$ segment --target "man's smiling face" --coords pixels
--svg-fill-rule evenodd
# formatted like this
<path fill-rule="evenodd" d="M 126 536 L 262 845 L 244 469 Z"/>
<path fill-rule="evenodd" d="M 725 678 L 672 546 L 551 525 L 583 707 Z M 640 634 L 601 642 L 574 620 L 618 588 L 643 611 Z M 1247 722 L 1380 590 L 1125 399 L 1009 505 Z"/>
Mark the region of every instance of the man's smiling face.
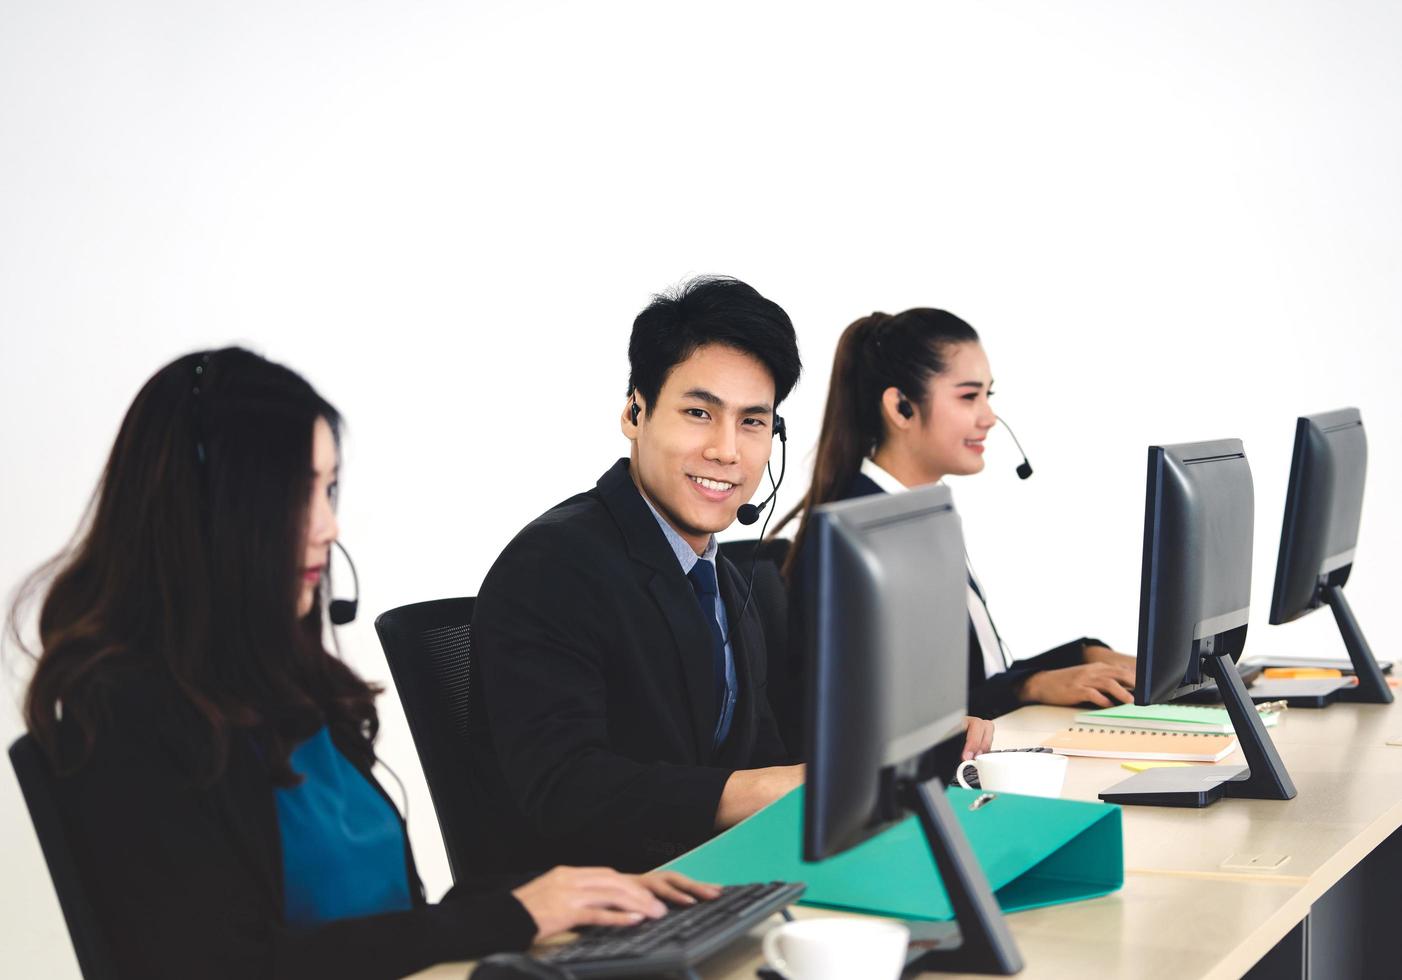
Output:
<path fill-rule="evenodd" d="M 700 347 L 668 373 L 653 407 L 641 402 L 636 427 L 631 422 L 632 395 L 623 412 L 623 432 L 632 442 L 631 473 L 635 483 L 673 528 L 699 553 L 705 549 L 712 534 L 733 524 L 738 508 L 754 496 L 772 451 L 775 387 L 772 375 L 759 359 L 728 346 L 713 344 Z"/>

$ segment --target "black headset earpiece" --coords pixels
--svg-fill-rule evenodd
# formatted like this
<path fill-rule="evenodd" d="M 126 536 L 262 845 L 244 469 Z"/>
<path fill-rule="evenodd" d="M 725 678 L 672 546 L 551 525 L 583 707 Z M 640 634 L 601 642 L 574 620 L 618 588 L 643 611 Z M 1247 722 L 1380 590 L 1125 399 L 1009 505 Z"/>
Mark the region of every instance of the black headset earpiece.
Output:
<path fill-rule="evenodd" d="M 640 412 L 640 408 L 634 397 L 630 409 L 630 415 L 631 421 L 634 426 L 637 426 Z"/>
<path fill-rule="evenodd" d="M 912 419 L 915 411 L 908 399 L 901 393 L 897 406 L 898 413 L 906 419 Z"/>
<path fill-rule="evenodd" d="M 210 361 L 210 352 L 206 351 L 196 356 L 193 365 L 192 402 L 194 410 L 193 421 L 197 462 L 203 467 L 207 457 L 204 438 L 204 416 L 203 405 L 207 399 L 201 397 Z"/>

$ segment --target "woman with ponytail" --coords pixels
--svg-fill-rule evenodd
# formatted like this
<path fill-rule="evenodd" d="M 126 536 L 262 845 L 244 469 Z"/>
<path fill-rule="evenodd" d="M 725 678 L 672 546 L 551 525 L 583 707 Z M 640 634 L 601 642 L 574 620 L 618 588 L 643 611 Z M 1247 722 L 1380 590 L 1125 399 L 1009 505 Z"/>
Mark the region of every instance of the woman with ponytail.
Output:
<path fill-rule="evenodd" d="M 935 483 L 950 475 L 970 475 L 983 470 L 984 439 L 998 420 L 990 405 L 993 376 L 975 328 L 942 309 L 916 308 L 894 315 L 877 312 L 853 322 L 839 338 L 811 485 L 802 503 L 780 521 L 775 533 L 798 516 L 798 529 L 783 570 L 790 587 L 795 626 L 801 623 L 804 585 L 800 571 L 809 513 L 823 503 Z M 1093 638 L 1083 637 L 1027 660 L 1010 660 L 993 624 L 981 587 L 970 569 L 968 592 L 970 616 L 969 711 L 989 719 L 1027 703 L 1109 705 L 1132 700 L 1134 661 Z M 779 719 L 786 738 L 798 739 L 803 725 L 792 710 Z"/>

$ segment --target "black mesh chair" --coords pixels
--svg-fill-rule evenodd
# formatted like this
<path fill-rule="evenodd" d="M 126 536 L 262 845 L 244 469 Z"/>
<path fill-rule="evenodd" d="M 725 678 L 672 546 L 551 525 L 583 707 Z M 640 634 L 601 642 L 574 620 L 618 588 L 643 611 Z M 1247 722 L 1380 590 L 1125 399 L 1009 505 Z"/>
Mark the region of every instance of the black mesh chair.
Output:
<path fill-rule="evenodd" d="M 801 645 L 794 642 L 793 633 L 796 626 L 791 620 L 787 590 L 780 570 L 790 551 L 791 540 L 778 538 L 759 541 L 752 539 L 720 543 L 720 552 L 734 564 L 748 582 L 752 563 L 755 569 L 752 603 L 758 613 L 765 637 L 768 667 L 768 698 L 781 736 L 792 758 L 800 760 L 803 750 L 803 707 L 805 690 Z M 754 549 L 759 546 L 757 558 Z"/>
<path fill-rule="evenodd" d="M 24 734 L 9 747 L 9 756 L 25 800 L 63 912 L 81 972 L 87 980 L 114 980 L 117 976 L 106 942 L 73 861 L 53 784 L 54 775 L 38 744 L 30 734 Z"/>
<path fill-rule="evenodd" d="M 748 580 L 751 564 L 755 557 L 755 548 L 758 544 L 758 562 L 768 561 L 781 568 L 788 555 L 791 545 L 791 540 L 782 538 L 773 538 L 768 540 L 749 539 L 721 542 L 719 546 L 720 552 L 737 567 L 743 576 Z"/>
<path fill-rule="evenodd" d="M 750 539 L 720 543 L 720 553 L 735 565 L 747 583 L 754 565 L 754 585 L 751 601 L 759 616 L 765 637 L 770 667 L 786 665 L 789 657 L 789 616 L 786 589 L 780 571 L 792 543 L 786 539 L 757 540 Z M 779 680 L 782 688 L 782 679 L 774 678 L 771 668 L 771 680 Z M 757 557 L 755 551 L 756 543 L 759 547 Z"/>
<path fill-rule="evenodd" d="M 433 600 L 401 606 L 381 614 L 374 622 L 408 723 L 432 799 L 455 882 L 466 876 L 469 850 L 468 836 L 475 825 L 475 794 L 468 776 L 473 767 L 469 749 L 475 736 L 471 727 L 474 675 L 471 652 L 471 625 L 474 597 Z"/>

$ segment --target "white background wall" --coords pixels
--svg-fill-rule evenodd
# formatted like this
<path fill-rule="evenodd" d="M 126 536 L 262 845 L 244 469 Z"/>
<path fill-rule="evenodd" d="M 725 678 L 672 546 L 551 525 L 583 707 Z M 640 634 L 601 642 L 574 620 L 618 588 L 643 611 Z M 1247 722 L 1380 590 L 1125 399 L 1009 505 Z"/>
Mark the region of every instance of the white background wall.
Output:
<path fill-rule="evenodd" d="M 365 675 L 389 682 L 371 624 L 375 613 L 406 601 L 474 592 L 498 549 L 534 514 L 593 480 L 626 445 L 618 433 L 630 320 L 652 292 L 696 271 L 738 274 L 789 309 L 809 371 L 790 404 L 792 504 L 806 479 L 832 348 L 843 325 L 870 310 L 934 304 L 960 313 L 985 335 L 1004 411 L 1032 455 L 1038 475 L 1020 484 L 1010 443 L 995 433 L 986 474 L 956 486 L 970 544 L 1005 635 L 1022 655 L 1089 630 L 1132 650 L 1136 623 L 1146 444 L 1241 436 L 1255 469 L 1258 512 L 1252 650 L 1340 652 L 1328 613 L 1283 629 L 1265 625 L 1295 415 L 1352 404 L 1363 408 L 1374 453 L 1351 599 L 1379 655 L 1402 656 L 1390 592 L 1401 542 L 1398 367 L 1402 291 L 1399 7 L 1385 2 L 759 4 L 342 2 L 210 3 L 9 0 L 0 11 L 0 582 L 6 593 L 71 534 L 129 399 L 157 366 L 190 349 L 239 341 L 302 370 L 348 417 L 341 525 L 361 567 L 363 617 L 342 635 L 347 656 Z M 77 975 L 61 916 L 9 766 L 0 766 L 0 974 Z M 415 850 L 432 895 L 449 883 L 438 828 L 394 694 L 382 698 L 383 753 L 409 784 Z M 8 650 L 0 739 L 13 739 L 26 662 Z"/>

